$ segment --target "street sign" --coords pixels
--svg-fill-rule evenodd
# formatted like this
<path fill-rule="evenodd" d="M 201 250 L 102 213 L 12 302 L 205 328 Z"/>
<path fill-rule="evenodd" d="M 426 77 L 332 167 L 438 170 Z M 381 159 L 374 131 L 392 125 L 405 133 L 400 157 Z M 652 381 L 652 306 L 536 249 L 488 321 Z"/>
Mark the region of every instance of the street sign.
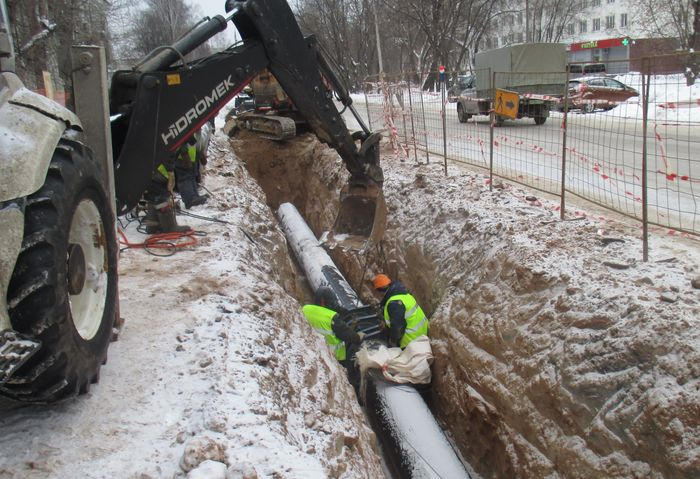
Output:
<path fill-rule="evenodd" d="M 519 97 L 518 93 L 500 89 L 496 89 L 496 94 L 494 106 L 494 110 L 496 114 L 513 119 L 517 118 L 519 103 Z"/>
<path fill-rule="evenodd" d="M 445 80 L 445 67 L 442 65 L 440 65 L 439 68 L 439 80 L 440 82 L 444 82 Z"/>
<path fill-rule="evenodd" d="M 577 51 L 594 49 L 611 48 L 623 46 L 626 47 L 634 42 L 630 37 L 620 37 L 618 38 L 595 40 L 571 44 L 569 49 L 572 51 Z"/>

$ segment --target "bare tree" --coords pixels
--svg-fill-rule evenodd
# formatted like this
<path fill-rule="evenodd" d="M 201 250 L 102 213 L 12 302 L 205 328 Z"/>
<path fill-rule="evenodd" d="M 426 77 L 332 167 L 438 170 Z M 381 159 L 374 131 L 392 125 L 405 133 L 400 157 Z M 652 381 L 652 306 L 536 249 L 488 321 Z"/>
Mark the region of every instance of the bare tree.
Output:
<path fill-rule="evenodd" d="M 424 87 L 428 88 L 434 85 L 438 80 L 437 75 L 438 66 L 444 65 L 447 70 L 451 70 L 455 59 L 459 55 L 460 47 L 455 41 L 469 15 L 473 2 L 469 0 L 383 0 L 383 2 L 394 14 L 403 18 L 416 28 L 420 33 L 425 44 L 420 50 L 419 66 L 421 70 L 430 72 L 424 83 Z"/>
<path fill-rule="evenodd" d="M 581 2 L 577 0 L 525 0 L 526 42 L 559 42 L 567 25 L 573 21 L 580 12 Z"/>
<path fill-rule="evenodd" d="M 108 29 L 109 33 L 109 37 L 112 53 L 110 63 L 114 69 L 120 69 L 129 67 L 137 59 L 139 55 L 135 55 L 133 51 L 132 20 L 134 12 L 138 10 L 140 0 L 111 0 L 110 4 Z"/>
<path fill-rule="evenodd" d="M 13 39 L 15 46 L 17 70 L 30 88 L 39 89 L 43 87 L 42 72 L 47 71 L 51 74 L 57 89 L 62 90 L 71 83 L 70 46 L 74 44 L 91 44 L 108 46 L 107 21 L 108 3 L 104 0 L 8 0 L 9 14 L 13 24 Z"/>
<path fill-rule="evenodd" d="M 132 35 L 132 48 L 137 52 L 144 55 L 158 47 L 171 44 L 188 31 L 194 23 L 191 8 L 182 0 L 145 0 L 146 9 L 132 16 L 133 27 L 131 31 Z"/>
<path fill-rule="evenodd" d="M 314 34 L 329 55 L 337 64 L 350 81 L 350 88 L 357 88 L 362 79 L 366 76 L 370 67 L 368 62 L 372 56 L 373 36 L 369 35 L 369 27 L 374 23 L 368 23 L 370 10 L 368 0 L 298 0 L 295 5 L 297 20 L 304 34 Z"/>
<path fill-rule="evenodd" d="M 693 53 L 697 52 L 700 48 L 700 1 L 680 0 L 641 0 L 636 3 L 635 20 L 643 31 L 651 36 L 666 38 L 676 38 L 681 49 Z M 686 76 L 688 85 L 692 85 L 700 71 L 700 65 L 696 54 L 690 54 L 688 58 Z"/>
<path fill-rule="evenodd" d="M 488 30 L 489 26 L 495 17 L 504 11 L 497 9 L 499 2 L 484 0 L 471 0 L 466 7 L 466 14 L 463 21 L 462 32 L 458 42 L 457 55 L 455 63 L 456 70 L 466 70 L 473 65 L 474 56 L 478 51 L 479 45 L 483 37 Z"/>

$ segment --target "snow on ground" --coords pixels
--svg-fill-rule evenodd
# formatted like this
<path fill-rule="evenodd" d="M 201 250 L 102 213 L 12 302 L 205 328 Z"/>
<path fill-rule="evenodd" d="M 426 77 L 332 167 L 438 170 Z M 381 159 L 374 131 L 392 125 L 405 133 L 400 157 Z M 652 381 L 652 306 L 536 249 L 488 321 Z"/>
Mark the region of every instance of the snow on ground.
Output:
<path fill-rule="evenodd" d="M 485 177 L 449 165 L 449 176 L 443 176 L 442 165 L 386 164 L 385 192 L 390 214 L 383 248 L 397 273 L 417 295 L 431 319 L 431 336 L 435 357 L 433 385 L 436 411 L 473 467 L 487 477 L 696 477 L 700 472 L 700 369 L 700 250 L 698 242 L 666 235 L 653 237 L 649 262 L 642 262 L 640 230 L 608 216 L 586 215 L 559 220 L 558 204 L 499 181 L 490 190 Z M 376 270 L 387 260 L 380 255 L 372 266 Z"/>
<path fill-rule="evenodd" d="M 223 220 L 226 224 L 180 216 L 178 220 L 204 233 L 194 247 L 164 258 L 152 256 L 141 249 L 126 249 L 120 256 L 120 305 L 125 324 L 118 341 L 111 345 L 107 364 L 101 369 L 101 380 L 88 394 L 63 404 L 41 407 L 24 407 L 4 403 L 0 418 L 0 478 L 138 478 L 183 477 L 204 459 L 217 461 L 203 466 L 206 470 L 190 472 L 186 477 L 216 479 L 229 468 L 229 478 L 282 477 L 287 478 L 382 477 L 374 433 L 368 428 L 351 387 L 325 344 L 308 326 L 299 312 L 303 290 L 291 264 L 284 239 L 256 184 L 228 150 L 228 139 L 219 131 L 212 142 L 206 186 L 214 195 L 205 206 L 192 209 L 194 213 Z M 143 240 L 132 222 L 125 232 L 131 242 Z"/>
<path fill-rule="evenodd" d="M 441 164 L 421 165 L 390 160 L 384 160 L 389 218 L 383 248 L 365 259 L 338 247 L 331 254 L 354 286 L 382 269 L 406 281 L 430 316 L 434 354 L 434 406 L 462 453 L 485 477 L 691 477 L 700 473 L 699 306 L 700 259 L 697 241 L 667 236 L 653 238 L 651 262 L 642 263 L 638 228 L 595 215 L 559 222 L 555 204 L 499 181 L 491 191 L 483 176 L 451 166 L 446 177 Z M 260 170 L 268 197 L 285 195 L 285 182 L 296 176 L 288 191 L 317 224 L 327 223 L 337 204 L 321 189 L 342 183 L 344 173 L 295 168 L 296 152 L 318 159 L 329 154 L 306 134 L 285 146 L 270 146 L 277 156 L 271 160 L 260 147 L 241 161 L 230 153 L 228 140 L 218 131 L 212 143 L 206 184 L 214 198 L 193 212 L 223 220 L 225 224 L 180 216 L 180 221 L 206 233 L 195 247 L 161 259 L 135 248 L 123 251 L 120 264 L 121 315 L 127 320 L 118 342 L 113 343 L 99 383 L 77 400 L 43 408 L 4 405 L 0 417 L 0 478 L 96 478 L 225 477 L 263 478 L 383 477 L 375 440 L 341 368 L 298 312 L 305 294 L 282 235 L 260 189 L 241 163 L 266 160 Z M 126 233 L 132 242 L 142 239 L 131 224 Z"/>

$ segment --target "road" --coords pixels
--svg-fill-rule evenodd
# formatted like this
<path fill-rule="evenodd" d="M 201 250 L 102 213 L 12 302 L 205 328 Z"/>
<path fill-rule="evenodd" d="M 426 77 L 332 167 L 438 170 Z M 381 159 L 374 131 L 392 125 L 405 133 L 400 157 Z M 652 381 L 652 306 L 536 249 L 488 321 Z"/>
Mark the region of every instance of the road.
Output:
<path fill-rule="evenodd" d="M 640 119 L 622 117 L 617 108 L 610 111 L 585 114 L 575 111 L 569 113 L 566 143 L 566 187 L 569 192 L 637 218 L 642 217 L 642 191 L 643 123 Z M 649 220 L 658 224 L 700 233 L 700 126 L 696 123 L 658 123 L 650 121 L 647 136 L 647 157 Z M 561 189 L 561 169 L 563 145 L 563 112 L 553 112 L 551 116 L 543 126 L 536 126 L 533 119 L 508 120 L 502 127 L 494 129 L 493 167 L 496 174 L 557 195 Z M 458 121 L 455 103 L 446 103 L 446 148 L 448 158 L 488 169 L 490 161 L 490 122 L 487 116 L 472 117 L 466 124 Z M 409 158 L 426 159 L 425 144 L 431 153 L 442 156 L 445 147 L 439 100 L 422 102 L 415 93 L 412 99 L 414 117 L 403 117 L 396 101 L 394 111 L 394 126 L 402 142 L 405 137 L 417 139 L 418 151 L 414 152 L 411 145 L 406 152 Z M 370 104 L 372 125 L 376 130 L 390 114 L 378 104 Z M 366 117 L 366 105 L 357 108 Z"/>

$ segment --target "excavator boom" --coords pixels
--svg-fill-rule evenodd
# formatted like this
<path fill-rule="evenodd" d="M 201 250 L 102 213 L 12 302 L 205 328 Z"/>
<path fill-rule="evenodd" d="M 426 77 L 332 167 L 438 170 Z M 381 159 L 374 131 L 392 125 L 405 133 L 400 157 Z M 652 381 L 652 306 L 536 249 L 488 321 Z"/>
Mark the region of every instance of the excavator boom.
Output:
<path fill-rule="evenodd" d="M 201 24 L 173 45 L 155 51 L 132 69 L 115 73 L 110 90 L 110 109 L 113 116 L 112 129 L 115 162 L 115 185 L 119 214 L 125 214 L 135 206 L 148 184 L 152 172 L 159 164 L 173 161 L 175 153 L 185 141 L 248 84 L 258 72 L 267 69 L 275 76 L 300 113 L 318 137 L 338 152 L 350 174 L 350 181 L 341 194 L 341 208 L 334 229 L 338 233 L 376 237 L 375 224 L 383 224 L 383 217 L 377 218 L 376 211 L 383 211 L 382 183 L 383 177 L 378 154 L 379 133 L 370 133 L 366 128 L 354 135 L 349 132 L 329 93 L 323 78 L 329 81 L 344 104 L 352 109 L 349 95 L 323 58 L 313 36 L 303 36 L 286 0 L 228 0 L 225 5 L 230 17 L 217 16 Z M 184 60 L 184 56 L 225 28 L 231 20 L 241 34 L 242 42 L 223 51 L 189 63 Z"/>

